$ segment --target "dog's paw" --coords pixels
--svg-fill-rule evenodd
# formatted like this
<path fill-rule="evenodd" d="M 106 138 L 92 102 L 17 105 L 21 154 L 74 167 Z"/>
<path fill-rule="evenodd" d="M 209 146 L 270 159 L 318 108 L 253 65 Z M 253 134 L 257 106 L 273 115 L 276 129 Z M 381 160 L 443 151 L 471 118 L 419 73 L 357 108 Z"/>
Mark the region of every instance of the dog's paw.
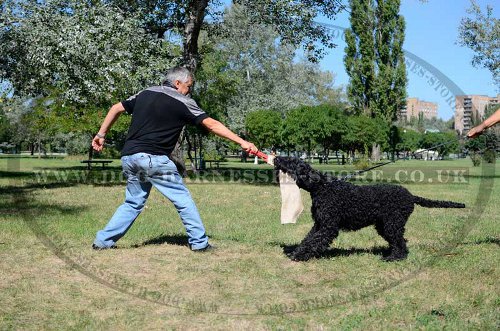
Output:
<path fill-rule="evenodd" d="M 389 255 L 381 258 L 383 261 L 388 262 L 392 262 L 405 260 L 408 257 L 405 255 Z"/>
<path fill-rule="evenodd" d="M 310 259 L 308 256 L 301 254 L 295 254 L 293 253 L 287 256 L 291 259 L 291 260 L 296 262 L 307 261 Z"/>

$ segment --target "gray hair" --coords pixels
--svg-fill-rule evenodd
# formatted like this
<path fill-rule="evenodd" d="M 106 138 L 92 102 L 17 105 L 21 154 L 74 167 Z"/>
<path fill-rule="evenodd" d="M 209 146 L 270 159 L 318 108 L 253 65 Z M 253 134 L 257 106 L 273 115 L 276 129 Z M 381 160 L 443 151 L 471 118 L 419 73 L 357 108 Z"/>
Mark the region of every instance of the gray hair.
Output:
<path fill-rule="evenodd" d="M 177 80 L 183 83 L 186 83 L 189 79 L 193 80 L 193 76 L 189 69 L 188 69 L 184 67 L 176 66 L 178 67 L 169 68 L 171 69 L 167 70 L 166 76 L 163 82 L 163 85 L 172 86 L 174 86 L 175 81 Z"/>

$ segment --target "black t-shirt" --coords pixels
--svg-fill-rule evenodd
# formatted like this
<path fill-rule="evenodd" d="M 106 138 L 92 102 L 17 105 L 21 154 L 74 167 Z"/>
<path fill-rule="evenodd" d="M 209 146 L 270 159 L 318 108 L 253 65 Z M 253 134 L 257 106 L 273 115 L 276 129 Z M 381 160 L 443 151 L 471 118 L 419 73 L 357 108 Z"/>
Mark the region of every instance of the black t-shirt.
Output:
<path fill-rule="evenodd" d="M 203 119 L 208 118 L 207 114 L 199 108 L 195 101 L 189 97 L 183 95 L 172 88 L 164 86 L 156 86 L 144 90 L 122 102 L 126 112 L 132 115 L 132 119 L 124 146 L 122 150 L 122 156 L 129 155 L 141 152 L 156 155 L 170 155 L 175 146 L 183 127 L 187 124 L 199 125 Z"/>

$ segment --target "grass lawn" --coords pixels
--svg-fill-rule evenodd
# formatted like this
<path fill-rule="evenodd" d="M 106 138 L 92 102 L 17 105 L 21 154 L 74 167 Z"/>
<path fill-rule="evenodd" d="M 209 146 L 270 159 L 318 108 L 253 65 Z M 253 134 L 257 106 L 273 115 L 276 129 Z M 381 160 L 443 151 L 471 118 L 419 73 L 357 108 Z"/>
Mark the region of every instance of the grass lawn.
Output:
<path fill-rule="evenodd" d="M 55 329 L 126 330 L 159 329 L 328 330 L 475 329 L 486 330 L 499 328 L 499 259 L 500 165 L 472 169 L 470 160 L 425 162 L 421 161 L 400 161 L 362 176 L 356 183 L 362 185 L 376 181 L 392 182 L 397 179 L 414 194 L 430 198 L 465 202 L 467 209 L 430 209 L 417 207 L 408 224 L 406 233 L 410 254 L 407 260 L 393 263 L 381 262 L 380 257 L 386 244 L 371 227 L 352 233 L 342 233 L 323 257 L 304 263 L 291 262 L 282 251 L 299 243 L 312 225 L 309 195 L 303 192 L 306 209 L 295 225 L 280 225 L 280 193 L 269 166 L 224 162 L 215 174 L 209 171 L 186 180 L 199 209 L 212 242 L 218 250 L 207 254 L 192 253 L 187 247 L 187 239 L 177 213 L 171 204 L 154 189 L 143 212 L 115 250 L 93 251 L 90 247 L 96 232 L 104 226 L 124 198 L 124 184 L 117 159 L 108 170 L 87 172 L 77 159 L 49 159 L 0 157 L 0 329 Z M 344 174 L 353 169 L 336 165 L 314 165 L 321 170 Z"/>

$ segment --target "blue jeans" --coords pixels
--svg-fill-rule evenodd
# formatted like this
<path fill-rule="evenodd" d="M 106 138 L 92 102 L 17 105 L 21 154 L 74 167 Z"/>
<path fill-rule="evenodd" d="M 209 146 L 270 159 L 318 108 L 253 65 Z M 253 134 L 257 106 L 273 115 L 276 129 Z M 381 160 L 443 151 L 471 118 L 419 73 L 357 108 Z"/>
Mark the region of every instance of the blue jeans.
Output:
<path fill-rule="evenodd" d="M 197 208 L 188 190 L 184 185 L 175 165 L 166 155 L 152 155 L 145 153 L 138 153 L 121 157 L 123 172 L 127 179 L 126 195 L 125 202 L 119 207 L 103 230 L 98 231 L 94 243 L 97 247 L 104 248 L 112 247 L 126 233 L 143 209 L 153 185 L 174 204 L 186 229 L 189 244 L 192 250 L 204 249 L 208 244 L 208 238 Z"/>

